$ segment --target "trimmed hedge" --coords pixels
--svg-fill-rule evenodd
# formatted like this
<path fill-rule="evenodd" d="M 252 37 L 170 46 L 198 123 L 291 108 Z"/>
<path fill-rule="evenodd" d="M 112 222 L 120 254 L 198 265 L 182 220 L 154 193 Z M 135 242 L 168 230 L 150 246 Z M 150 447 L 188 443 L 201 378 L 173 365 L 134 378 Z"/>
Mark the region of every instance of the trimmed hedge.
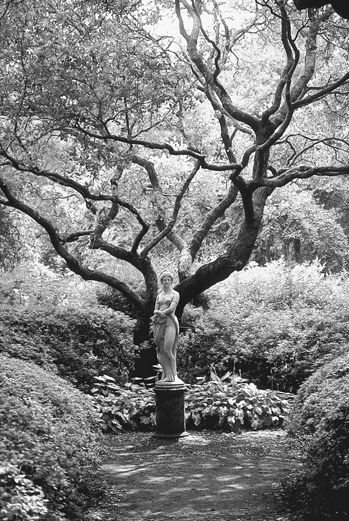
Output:
<path fill-rule="evenodd" d="M 345 354 L 325 365 L 313 374 L 300 388 L 290 420 L 289 431 L 300 439 L 304 452 L 304 462 L 302 470 L 285 483 L 285 487 L 292 501 L 296 503 L 305 515 L 306 519 L 317 521 L 331 519 L 342 520 L 349 517 L 349 363 L 349 354 Z"/>
<path fill-rule="evenodd" d="M 0 353 L 7 353 L 12 357 L 35 362 L 37 365 L 55 372 L 75 385 L 81 390 L 88 391 L 93 383 L 93 378 L 101 374 L 108 373 L 121 383 L 127 381 L 134 364 L 134 346 L 132 340 L 132 332 L 133 322 L 123 314 L 96 307 L 89 309 L 56 308 L 52 306 L 43 308 L 37 307 L 25 308 L 21 306 L 0 306 Z"/>
<path fill-rule="evenodd" d="M 83 519 L 83 513 L 93 497 L 102 492 L 102 487 L 92 480 L 91 475 L 99 463 L 100 439 L 100 429 L 96 412 L 89 398 L 57 376 L 51 374 L 31 363 L 21 360 L 16 360 L 4 355 L 0 355 L 0 518 L 5 521 L 21 521 L 34 520 L 57 521 L 65 519 Z"/>

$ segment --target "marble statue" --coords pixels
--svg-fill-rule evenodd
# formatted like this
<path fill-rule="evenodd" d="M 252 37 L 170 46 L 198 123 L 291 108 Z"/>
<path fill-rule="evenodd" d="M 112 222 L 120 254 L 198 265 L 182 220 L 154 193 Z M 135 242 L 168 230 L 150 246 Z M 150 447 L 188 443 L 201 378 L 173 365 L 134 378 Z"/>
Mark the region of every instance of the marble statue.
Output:
<path fill-rule="evenodd" d="M 183 384 L 183 382 L 177 377 L 176 356 L 179 331 L 179 323 L 175 313 L 176 308 L 180 299 L 179 293 L 172 288 L 173 281 L 173 277 L 171 273 L 167 271 L 161 274 L 160 280 L 162 287 L 157 296 L 154 312 L 152 319 L 153 338 L 157 348 L 157 354 L 158 360 L 163 370 L 162 376 L 160 384 L 173 383 Z"/>

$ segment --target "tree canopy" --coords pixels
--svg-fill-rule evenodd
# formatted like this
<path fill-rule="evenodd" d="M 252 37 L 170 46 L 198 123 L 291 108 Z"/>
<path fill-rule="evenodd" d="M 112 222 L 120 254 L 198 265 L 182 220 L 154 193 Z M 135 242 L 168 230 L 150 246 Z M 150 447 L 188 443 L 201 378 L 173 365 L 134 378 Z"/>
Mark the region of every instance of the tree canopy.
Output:
<path fill-rule="evenodd" d="M 70 269 L 86 280 L 102 282 L 122 293 L 139 311 L 135 341 L 146 340 L 157 291 L 157 272 L 164 267 L 176 267 L 181 298 L 178 313 L 202 292 L 246 265 L 256 244 L 269 198 L 277 190 L 295 183 L 300 191 L 303 183 L 349 174 L 347 117 L 348 57 L 348 23 L 336 16 L 331 8 L 297 12 L 291 0 L 208 1 L 166 0 L 117 0 L 6 0 L 0 15 L 0 28 L 3 45 L 0 80 L 1 105 L 0 124 L 0 205 L 24 213 L 45 230 L 55 250 Z M 131 266 L 141 285 L 124 277 L 119 263 Z M 305 195 L 294 211 L 303 212 L 308 200 Z"/>

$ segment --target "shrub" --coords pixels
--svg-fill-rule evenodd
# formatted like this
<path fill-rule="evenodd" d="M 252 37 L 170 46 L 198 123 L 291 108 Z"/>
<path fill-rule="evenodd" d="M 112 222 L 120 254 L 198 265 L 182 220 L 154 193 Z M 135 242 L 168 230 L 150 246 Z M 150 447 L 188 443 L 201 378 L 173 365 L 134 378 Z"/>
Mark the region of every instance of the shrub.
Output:
<path fill-rule="evenodd" d="M 339 276 L 324 277 L 319 264 L 289 267 L 281 260 L 263 268 L 254 266 L 233 275 L 207 292 L 210 298 L 210 309 L 202 313 L 188 307 L 182 321 L 190 326 L 180 338 L 179 346 L 178 365 L 182 380 L 193 383 L 196 376 L 208 376 L 212 363 L 222 375 L 228 370 L 235 370 L 261 387 L 296 392 L 302 382 L 324 363 L 346 351 L 349 332 L 349 319 L 348 280 Z"/>
<path fill-rule="evenodd" d="M 306 435 L 315 433 L 318 429 L 322 428 L 322 421 L 326 418 L 332 416 L 337 404 L 340 405 L 342 401 L 348 401 L 348 395 L 346 395 L 346 386 L 349 381 L 349 354 L 345 354 L 336 358 L 330 362 L 320 367 L 301 387 L 298 392 L 295 402 L 295 406 L 290 419 L 290 431 L 298 435 Z"/>
<path fill-rule="evenodd" d="M 250 312 L 246 317 L 237 312 L 235 317 L 226 315 L 218 310 L 202 313 L 198 316 L 194 328 L 180 336 L 178 355 L 178 365 L 181 378 L 187 382 L 194 382 L 196 377 L 208 376 L 213 363 L 220 375 L 228 371 L 240 372 L 260 387 L 276 389 L 289 392 L 295 392 L 303 381 L 319 367 L 326 362 L 347 349 L 347 340 L 349 333 L 348 316 L 329 316 L 326 310 L 303 309 L 297 310 L 289 309 L 275 310 L 268 308 L 261 308 Z"/>
<path fill-rule="evenodd" d="M 134 359 L 134 348 L 132 340 L 132 330 L 133 322 L 123 314 L 96 307 L 84 309 L 46 307 L 0 306 L 0 352 L 7 353 L 13 357 L 34 362 L 38 365 L 56 372 L 62 377 L 68 380 L 81 389 L 87 391 L 93 383 L 93 377 L 106 372 L 114 377 L 120 382 L 127 381 L 129 373 L 132 371 Z"/>
<path fill-rule="evenodd" d="M 0 518 L 7 521 L 37 520 L 56 521 L 67 519 L 83 519 L 83 512 L 93 496 L 102 491 L 101 487 L 94 483 L 91 474 L 99 462 L 99 425 L 96 412 L 89 398 L 81 393 L 59 377 L 51 374 L 31 363 L 0 355 Z"/>
<path fill-rule="evenodd" d="M 238 432 L 242 429 L 257 429 L 277 427 L 281 427 L 290 407 L 290 401 L 293 397 L 285 394 L 262 390 L 258 390 L 254 384 L 247 384 L 240 379 L 235 377 L 226 382 L 218 378 L 213 381 L 200 385 L 187 386 L 186 397 L 186 413 L 187 425 L 189 429 L 218 429 Z M 117 432 L 124 429 L 129 430 L 150 430 L 154 429 L 156 422 L 154 390 L 130 384 L 126 387 L 120 387 L 108 376 L 96 378 L 97 385 L 93 390 L 96 402 L 100 409 L 100 416 L 104 424 L 104 430 Z"/>
<path fill-rule="evenodd" d="M 53 307 L 63 307 L 67 305 L 75 308 L 84 309 L 97 305 L 96 293 L 97 283 L 90 281 L 85 281 L 71 272 L 66 276 L 60 274 L 39 262 L 33 260 L 17 266 L 10 272 L 2 273 L 0 277 L 0 301 L 9 305 L 33 307 L 39 306 L 52 308 Z"/>
<path fill-rule="evenodd" d="M 315 520 L 336 519 L 341 520 L 349 516 L 349 505 L 348 501 L 349 487 L 349 355 L 345 354 L 322 367 L 309 378 L 300 388 L 290 420 L 289 430 L 302 441 L 304 453 L 304 462 L 302 470 L 294 475 L 292 479 L 286 482 L 285 487 L 292 500 L 296 497 L 299 505 L 306 514 L 306 518 Z"/>

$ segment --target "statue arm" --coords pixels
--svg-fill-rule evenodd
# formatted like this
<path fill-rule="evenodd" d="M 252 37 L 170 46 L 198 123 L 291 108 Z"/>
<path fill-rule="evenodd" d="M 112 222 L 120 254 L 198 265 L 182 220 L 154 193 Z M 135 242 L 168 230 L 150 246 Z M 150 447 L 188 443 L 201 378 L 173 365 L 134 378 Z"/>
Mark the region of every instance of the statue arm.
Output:
<path fill-rule="evenodd" d="M 164 317 L 163 311 L 160 310 L 160 308 L 159 299 L 157 295 L 155 306 L 154 309 L 154 313 L 152 319 L 154 320 L 158 317 Z"/>
<path fill-rule="evenodd" d="M 159 310 L 160 306 L 159 301 L 159 297 L 157 296 L 155 305 L 154 310 L 154 311 Z"/>
<path fill-rule="evenodd" d="M 174 291 L 174 296 L 171 303 L 169 307 L 164 310 L 161 311 L 167 316 L 171 314 L 174 314 L 180 298 L 179 293 L 176 291 Z"/>

